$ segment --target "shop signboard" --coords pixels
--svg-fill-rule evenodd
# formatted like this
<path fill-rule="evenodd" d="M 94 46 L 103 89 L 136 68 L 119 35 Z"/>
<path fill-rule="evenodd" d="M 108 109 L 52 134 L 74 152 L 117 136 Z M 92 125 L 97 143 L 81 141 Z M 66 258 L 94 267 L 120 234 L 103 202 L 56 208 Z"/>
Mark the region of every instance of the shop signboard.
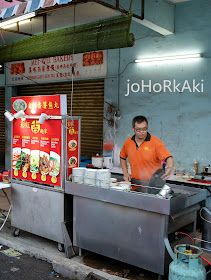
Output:
<path fill-rule="evenodd" d="M 107 51 L 106 50 L 102 51 L 95 51 L 93 52 L 70 55 L 66 55 L 29 60 L 13 62 L 8 63 L 8 78 L 6 82 L 7 85 L 26 84 L 30 84 L 47 82 L 68 81 L 72 81 L 72 72 L 74 80 L 81 79 L 103 77 L 107 76 Z"/>
<path fill-rule="evenodd" d="M 67 113 L 67 99 L 66 95 L 43 95 L 41 96 L 32 96 L 12 97 L 11 101 L 12 103 L 11 105 L 13 114 L 21 110 L 23 110 L 24 111 L 26 115 L 39 115 L 43 113 L 47 114 L 48 115 L 66 115 Z"/>

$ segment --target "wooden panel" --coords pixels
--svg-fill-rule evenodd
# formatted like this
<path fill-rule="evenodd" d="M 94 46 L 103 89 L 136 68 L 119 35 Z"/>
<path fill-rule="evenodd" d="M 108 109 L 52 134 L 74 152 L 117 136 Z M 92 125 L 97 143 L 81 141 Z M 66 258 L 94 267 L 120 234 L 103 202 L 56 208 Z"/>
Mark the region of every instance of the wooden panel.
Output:
<path fill-rule="evenodd" d="M 100 79 L 99 80 L 83 81 L 74 81 L 73 100 L 73 116 L 82 116 L 81 144 L 81 155 L 92 156 L 97 153 L 102 154 L 103 148 L 103 126 L 104 104 L 104 80 Z M 71 97 L 72 85 L 70 81 L 65 83 L 47 84 L 40 85 L 36 85 L 18 86 L 18 92 L 19 96 L 41 95 L 62 94 L 67 94 L 67 112 L 70 116 Z"/>

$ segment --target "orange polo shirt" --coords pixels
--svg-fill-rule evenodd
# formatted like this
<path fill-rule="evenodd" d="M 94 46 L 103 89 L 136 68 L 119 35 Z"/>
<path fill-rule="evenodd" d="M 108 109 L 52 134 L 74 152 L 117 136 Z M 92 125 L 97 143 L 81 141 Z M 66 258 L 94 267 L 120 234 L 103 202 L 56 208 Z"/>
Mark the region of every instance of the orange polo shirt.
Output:
<path fill-rule="evenodd" d="M 149 181 L 154 172 L 158 169 L 162 168 L 161 161 L 166 161 L 168 157 L 172 157 L 171 153 L 167 150 L 165 146 L 160 139 L 148 133 L 146 138 L 144 142 L 138 147 L 138 146 L 135 140 L 135 135 L 131 137 L 126 140 L 120 153 L 120 158 L 126 160 L 128 157 L 130 163 L 131 171 L 132 178 L 140 180 L 144 180 Z"/>

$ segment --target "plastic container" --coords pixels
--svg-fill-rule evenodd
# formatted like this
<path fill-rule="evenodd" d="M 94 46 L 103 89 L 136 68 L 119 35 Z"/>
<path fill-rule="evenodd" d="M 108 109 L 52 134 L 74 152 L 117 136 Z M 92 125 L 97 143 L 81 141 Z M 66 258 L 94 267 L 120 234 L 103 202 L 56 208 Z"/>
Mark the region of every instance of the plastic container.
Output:
<path fill-rule="evenodd" d="M 4 184 L 10 183 L 10 172 L 8 171 L 4 171 L 3 174 L 3 183 L 6 183 Z"/>
<path fill-rule="evenodd" d="M 108 143 L 104 143 L 103 146 L 103 150 L 106 151 L 112 151 L 114 147 L 114 146 L 113 142 L 106 142 Z"/>

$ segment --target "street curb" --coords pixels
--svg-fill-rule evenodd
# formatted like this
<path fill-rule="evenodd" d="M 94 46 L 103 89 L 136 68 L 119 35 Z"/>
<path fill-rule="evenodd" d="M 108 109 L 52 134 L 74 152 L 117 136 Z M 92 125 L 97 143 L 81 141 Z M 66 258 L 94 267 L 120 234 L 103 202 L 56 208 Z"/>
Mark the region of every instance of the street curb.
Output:
<path fill-rule="evenodd" d="M 61 275 L 61 276 L 76 280 L 125 280 L 127 279 L 112 275 L 107 273 L 87 266 L 81 263 L 76 261 L 74 259 L 69 259 L 65 257 L 52 256 L 52 254 L 40 249 L 30 245 L 26 245 L 21 242 L 22 240 L 16 239 L 14 243 L 14 238 L 18 237 L 7 236 L 9 235 L 4 236 L 4 234 L 0 233 L 0 244 L 4 245 L 10 248 L 12 248 L 22 253 L 41 260 L 46 261 L 52 264 L 53 270 Z"/>

